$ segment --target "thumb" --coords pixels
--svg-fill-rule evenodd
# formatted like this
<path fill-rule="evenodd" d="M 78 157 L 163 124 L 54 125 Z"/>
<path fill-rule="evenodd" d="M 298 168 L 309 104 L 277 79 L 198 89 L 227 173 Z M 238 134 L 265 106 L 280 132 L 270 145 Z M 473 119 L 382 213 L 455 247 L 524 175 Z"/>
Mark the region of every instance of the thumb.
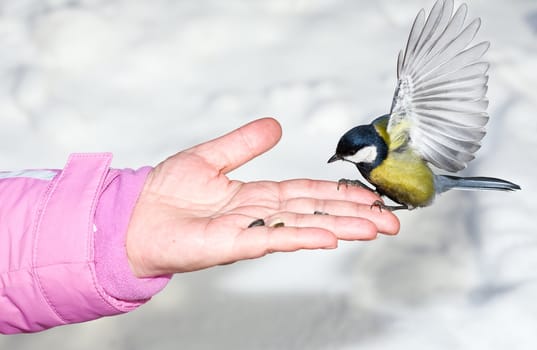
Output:
<path fill-rule="evenodd" d="M 208 162 L 225 174 L 235 169 L 261 154 L 269 150 L 277 144 L 281 137 L 282 131 L 281 127 L 278 121 L 272 118 L 262 118 L 244 125 L 222 136 L 189 149 L 185 151 L 198 154 L 197 155 L 202 157 Z"/>

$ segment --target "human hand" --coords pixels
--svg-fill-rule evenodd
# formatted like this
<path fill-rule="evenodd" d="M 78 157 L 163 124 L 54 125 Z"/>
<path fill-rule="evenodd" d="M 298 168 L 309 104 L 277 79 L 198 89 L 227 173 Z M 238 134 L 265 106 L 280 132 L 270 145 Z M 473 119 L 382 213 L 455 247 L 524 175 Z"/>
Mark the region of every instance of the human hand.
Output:
<path fill-rule="evenodd" d="M 380 198 L 370 191 L 355 187 L 337 189 L 335 182 L 300 179 L 280 182 L 264 181 L 246 183 L 228 178 L 226 174 L 273 147 L 281 138 L 281 127 L 275 119 L 265 118 L 250 123 L 221 137 L 175 154 L 158 165 L 150 172 L 135 207 L 129 224 L 126 242 L 127 254 L 132 271 L 138 278 L 198 270 L 217 265 L 264 256 L 268 253 L 295 251 L 301 249 L 329 249 L 337 247 L 338 240 L 373 240 L 379 233 L 396 234 L 399 229 L 399 220 L 389 211 L 371 210 L 371 204 Z M 257 218 L 263 218 L 267 226 L 247 228 Z M 271 223 L 284 222 L 284 227 L 270 227 Z M 330 215 L 314 215 L 316 210 Z"/>

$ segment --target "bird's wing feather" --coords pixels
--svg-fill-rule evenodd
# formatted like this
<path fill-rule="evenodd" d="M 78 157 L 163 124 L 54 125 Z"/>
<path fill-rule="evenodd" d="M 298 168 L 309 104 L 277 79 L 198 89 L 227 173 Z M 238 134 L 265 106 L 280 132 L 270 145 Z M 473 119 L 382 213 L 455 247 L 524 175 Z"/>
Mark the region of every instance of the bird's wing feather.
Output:
<path fill-rule="evenodd" d="M 489 47 L 489 42 L 483 42 L 470 46 L 480 27 L 480 18 L 475 20 L 464 26 L 468 8 L 464 3 L 453 13 L 453 0 L 437 0 L 426 19 L 424 9 L 419 12 L 413 24 L 406 47 L 398 56 L 397 71 L 398 83 L 393 100 L 388 127 L 392 149 L 408 145 L 414 149 L 427 161 L 440 168 L 453 172 L 463 169 L 474 158 L 473 153 L 480 149 L 480 141 L 485 135 L 485 126 L 488 121 L 487 107 L 488 103 L 486 96 L 489 64 L 480 60 Z"/>

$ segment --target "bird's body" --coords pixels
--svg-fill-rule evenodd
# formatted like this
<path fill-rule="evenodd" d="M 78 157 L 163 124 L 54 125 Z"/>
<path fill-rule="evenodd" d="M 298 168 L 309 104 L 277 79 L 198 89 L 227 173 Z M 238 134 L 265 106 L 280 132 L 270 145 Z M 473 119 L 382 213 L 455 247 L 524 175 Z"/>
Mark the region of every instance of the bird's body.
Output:
<path fill-rule="evenodd" d="M 490 45 L 487 41 L 468 47 L 479 29 L 480 20 L 476 19 L 463 28 L 467 10 L 466 4 L 462 4 L 453 15 L 453 0 L 437 0 L 426 20 L 423 9 L 419 12 L 413 25 L 406 47 L 399 55 L 397 67 L 398 83 L 392 103 L 391 112 L 374 120 L 371 124 L 354 127 L 341 137 L 334 155 L 329 161 L 343 160 L 353 163 L 367 181 L 374 185 L 377 192 L 402 205 L 393 208 L 411 208 L 427 206 L 432 203 L 436 195 L 451 189 L 477 189 L 510 190 L 521 189 L 518 185 L 501 179 L 486 177 L 473 177 L 467 178 L 448 175 L 435 174 L 429 165 L 451 172 L 462 170 L 474 157 L 473 153 L 480 149 L 480 141 L 486 135 L 485 126 L 488 121 L 486 92 L 488 79 L 488 63 L 479 61 Z M 360 182 L 345 180 L 348 184 Z"/>
<path fill-rule="evenodd" d="M 434 198 L 435 194 L 434 176 L 432 172 L 426 164 L 408 150 L 401 153 L 395 153 L 391 155 L 383 162 L 381 166 L 370 173 L 369 181 L 375 185 L 379 193 L 393 199 L 397 202 L 405 205 L 411 208 L 429 205 Z"/>
<path fill-rule="evenodd" d="M 374 167 L 370 167 L 365 164 L 358 163 L 357 167 L 364 178 L 376 186 L 378 192 L 383 195 L 395 199 L 398 203 L 405 204 L 411 207 L 423 206 L 429 204 L 434 197 L 435 190 L 434 185 L 434 175 L 423 159 L 415 152 L 411 148 L 391 143 L 389 135 L 386 130 L 389 116 L 387 115 L 376 119 L 371 125 L 378 135 L 374 143 L 384 143 L 389 152 L 379 155 L 378 165 Z"/>

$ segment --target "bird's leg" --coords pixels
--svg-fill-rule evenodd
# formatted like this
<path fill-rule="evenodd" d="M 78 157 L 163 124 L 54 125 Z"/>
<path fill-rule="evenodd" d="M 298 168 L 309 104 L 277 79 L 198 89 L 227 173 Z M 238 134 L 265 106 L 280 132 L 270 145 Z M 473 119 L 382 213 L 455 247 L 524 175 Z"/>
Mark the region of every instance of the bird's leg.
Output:
<path fill-rule="evenodd" d="M 341 185 L 345 185 L 346 187 L 350 186 L 354 186 L 366 189 L 378 195 L 382 196 L 384 194 L 379 191 L 370 187 L 361 181 L 360 180 L 340 179 L 338 182 L 337 190 L 338 188 L 338 191 Z M 393 211 L 398 210 L 408 210 L 413 209 L 406 204 L 394 205 L 385 205 L 381 200 L 377 200 L 371 205 L 371 209 L 376 206 L 380 211 L 385 210 Z M 319 212 L 315 212 L 315 214 L 323 214 L 325 213 Z"/>
<path fill-rule="evenodd" d="M 337 189 L 339 190 L 342 185 L 343 185 L 348 188 L 349 186 L 353 186 L 363 188 L 375 193 L 379 193 L 376 190 L 370 187 L 361 181 L 359 180 L 353 180 L 347 179 L 341 178 L 343 179 L 338 180 Z"/>
<path fill-rule="evenodd" d="M 382 212 L 383 209 L 391 211 L 400 210 L 411 209 L 405 204 L 395 205 L 393 206 L 384 204 L 382 201 L 378 200 L 377 200 L 371 205 L 371 209 L 373 209 L 375 207 L 380 208 L 378 209 Z"/>

